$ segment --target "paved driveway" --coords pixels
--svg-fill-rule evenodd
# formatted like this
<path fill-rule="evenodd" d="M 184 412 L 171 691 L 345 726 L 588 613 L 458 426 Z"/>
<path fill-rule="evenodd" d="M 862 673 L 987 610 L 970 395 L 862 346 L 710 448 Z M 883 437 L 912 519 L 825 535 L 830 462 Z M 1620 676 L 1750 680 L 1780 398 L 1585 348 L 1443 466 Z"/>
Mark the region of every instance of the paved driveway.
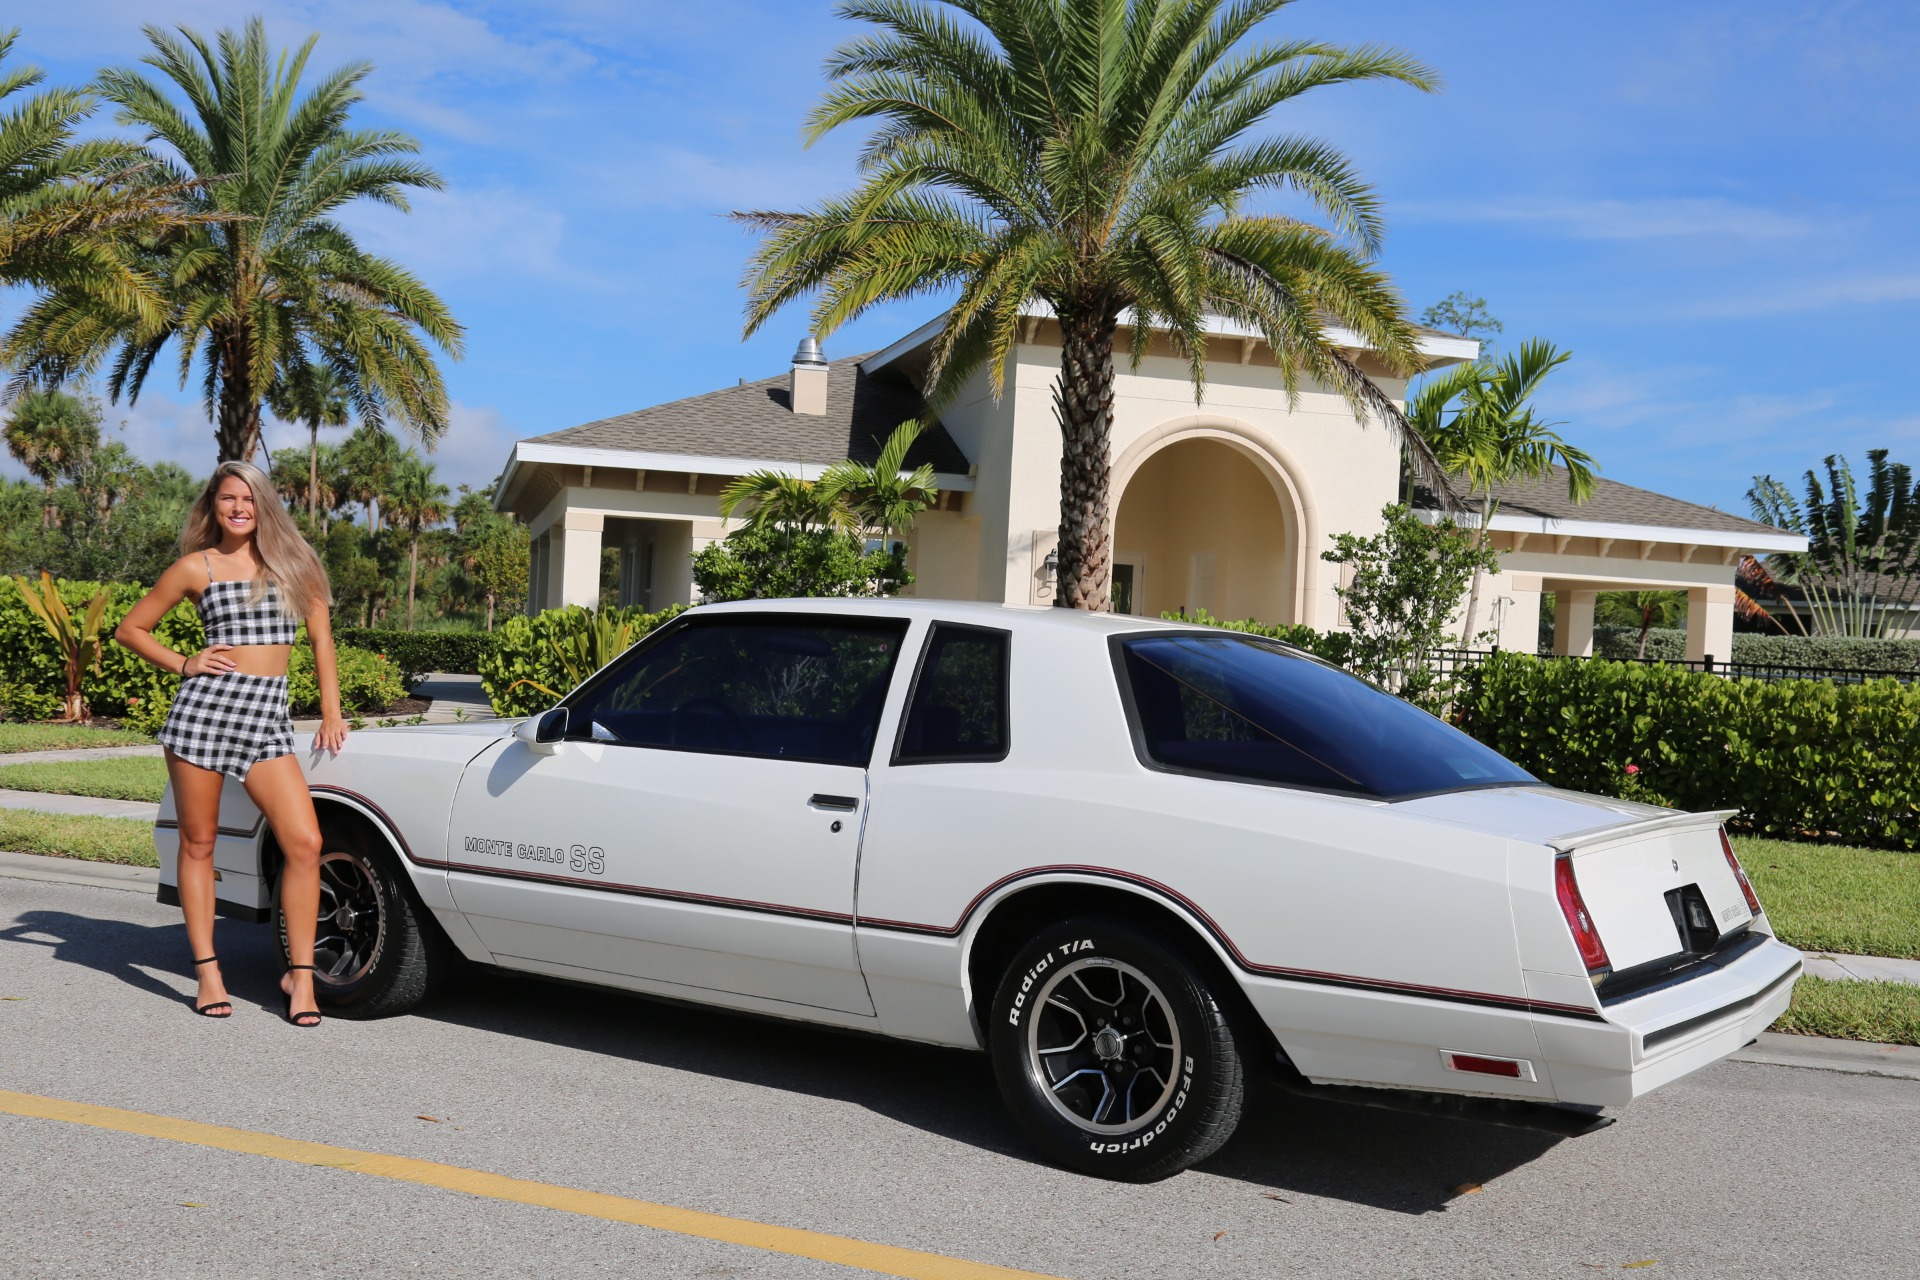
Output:
<path fill-rule="evenodd" d="M 1234 1143 L 1200 1169 L 1153 1187 L 1117 1186 L 1031 1162 L 1003 1115 L 983 1058 L 689 1010 L 538 982 L 480 974 L 416 1017 L 299 1031 L 281 1023 L 265 929 L 222 922 L 219 942 L 239 1009 L 225 1024 L 193 1017 L 182 1002 L 192 988 L 178 915 L 129 892 L 0 879 L 0 1091 L 132 1110 L 262 1133 L 499 1174 L 1081 1280 L 1200 1276 L 1589 1276 L 1652 1260 L 1627 1274 L 1681 1276 L 1920 1275 L 1920 1082 L 1731 1062 L 1634 1105 L 1612 1129 L 1570 1142 L 1524 1132 L 1264 1096 Z M 0 1113 L 0 1253 L 9 1276 L 855 1276 L 844 1266 L 500 1199 L 53 1119 Z"/>

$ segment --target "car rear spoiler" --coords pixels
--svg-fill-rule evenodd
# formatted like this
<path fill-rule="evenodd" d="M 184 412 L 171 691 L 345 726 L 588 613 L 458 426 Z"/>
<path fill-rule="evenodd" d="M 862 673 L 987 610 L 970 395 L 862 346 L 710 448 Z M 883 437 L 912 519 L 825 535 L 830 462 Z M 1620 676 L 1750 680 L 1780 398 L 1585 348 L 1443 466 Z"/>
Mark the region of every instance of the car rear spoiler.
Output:
<path fill-rule="evenodd" d="M 1634 841 L 1651 835 L 1710 826 L 1718 826 L 1739 813 L 1738 808 L 1701 812 L 1678 812 L 1608 824 L 1558 837 L 1544 842 L 1558 853 L 1588 852 L 1598 848 Z"/>

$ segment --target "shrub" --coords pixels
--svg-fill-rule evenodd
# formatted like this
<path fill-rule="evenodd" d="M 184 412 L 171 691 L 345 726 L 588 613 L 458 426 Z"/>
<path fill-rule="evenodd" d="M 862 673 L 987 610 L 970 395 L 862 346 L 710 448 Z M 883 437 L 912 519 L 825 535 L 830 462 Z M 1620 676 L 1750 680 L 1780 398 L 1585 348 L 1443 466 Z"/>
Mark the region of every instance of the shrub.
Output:
<path fill-rule="evenodd" d="M 1731 661 L 1739 663 L 1839 670 L 1857 670 L 1905 676 L 1920 676 L 1920 640 L 1846 637 L 1814 637 L 1736 632 L 1733 637 Z M 1594 634 L 1594 656 L 1622 660 L 1633 657 L 1639 633 L 1635 628 L 1596 628 Z M 1682 629 L 1656 628 L 1648 633 L 1647 658 L 1676 662 L 1685 658 L 1686 634 Z M 1728 661 L 1729 655 L 1715 654 L 1716 662 Z"/>
<path fill-rule="evenodd" d="M 1455 712 L 1460 727 L 1552 784 L 1607 795 L 1655 795 L 1683 809 L 1738 808 L 1740 823 L 1759 834 L 1787 838 L 1830 838 L 1899 849 L 1920 849 L 1920 754 L 1913 745 L 1920 728 L 1920 688 L 1885 679 L 1845 686 L 1817 680 L 1741 680 L 1665 666 L 1602 661 L 1553 661 L 1501 652 L 1473 671 Z"/>
<path fill-rule="evenodd" d="M 433 632 L 412 632 L 392 629 L 336 628 L 335 635 L 339 643 L 383 655 L 398 668 L 408 683 L 428 672 L 478 674 L 484 656 L 493 648 L 495 633 L 455 631 Z"/>
<path fill-rule="evenodd" d="M 703 598 L 712 602 L 762 598 L 892 596 L 914 582 L 906 566 L 904 550 L 866 552 L 861 538 L 835 530 L 772 525 L 747 525 L 703 549 L 694 559 L 693 576 Z"/>
<path fill-rule="evenodd" d="M 389 660 L 373 652 L 353 646 L 336 645 L 336 659 L 343 713 L 384 711 L 390 704 L 405 696 L 406 688 L 399 668 Z M 311 649 L 302 642 L 292 653 L 288 670 L 289 700 L 292 714 L 296 716 L 318 716 L 321 710 L 320 693 Z"/>
<path fill-rule="evenodd" d="M 65 698 L 65 663 L 60 647 L 16 591 L 0 594 L 0 709 L 12 720 L 39 720 L 58 715 Z M 93 713 L 144 721 L 139 709 L 156 701 L 164 708 L 177 688 L 180 678 L 149 664 L 118 644 L 103 643 L 98 672 L 89 667 L 82 675 L 82 693 Z M 70 610 L 79 611 L 104 586 L 109 599 L 101 621 L 101 634 L 107 637 L 146 590 L 138 585 L 63 580 L 57 584 L 60 596 Z M 204 647 L 204 632 L 194 608 L 184 603 L 169 612 L 153 630 L 157 640 L 183 653 L 193 653 Z"/>
<path fill-rule="evenodd" d="M 682 611 L 679 605 L 651 615 L 638 609 L 607 609 L 597 614 L 576 606 L 546 611 L 532 617 L 518 616 L 507 619 L 494 634 L 495 644 L 482 656 L 479 664 L 483 687 L 495 711 L 502 716 L 527 716 L 552 706 L 555 699 L 526 681 L 535 682 L 563 695 L 585 676 L 574 670 L 571 658 L 578 644 L 593 632 L 596 621 L 633 624 L 629 644 Z"/>

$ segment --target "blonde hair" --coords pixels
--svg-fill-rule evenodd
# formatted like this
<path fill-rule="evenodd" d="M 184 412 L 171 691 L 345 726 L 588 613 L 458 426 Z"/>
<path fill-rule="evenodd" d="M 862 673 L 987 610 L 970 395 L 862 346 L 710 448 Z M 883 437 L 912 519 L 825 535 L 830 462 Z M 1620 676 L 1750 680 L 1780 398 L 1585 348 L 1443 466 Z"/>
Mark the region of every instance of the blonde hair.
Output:
<path fill-rule="evenodd" d="M 215 513 L 215 499 L 221 482 L 230 476 L 242 479 L 252 491 L 254 506 L 254 547 L 264 567 L 265 580 L 256 581 L 249 602 L 257 604 L 264 596 L 269 582 L 278 588 L 279 608 L 290 617 L 302 618 L 314 601 L 330 601 L 330 584 L 324 566 L 285 509 L 265 473 L 246 461 L 231 460 L 220 463 L 190 510 L 179 543 L 185 556 L 218 547 L 222 539 Z"/>

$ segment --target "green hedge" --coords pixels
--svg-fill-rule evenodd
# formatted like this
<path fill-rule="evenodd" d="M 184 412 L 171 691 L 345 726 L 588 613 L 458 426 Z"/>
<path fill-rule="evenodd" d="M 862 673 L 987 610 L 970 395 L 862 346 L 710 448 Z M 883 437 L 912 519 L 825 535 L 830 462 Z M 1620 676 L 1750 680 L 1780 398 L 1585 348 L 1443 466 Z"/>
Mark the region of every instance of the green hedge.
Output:
<path fill-rule="evenodd" d="M 335 632 L 338 642 L 380 654 L 397 666 L 409 682 L 426 673 L 437 672 L 477 674 L 486 655 L 491 652 L 497 633 L 449 631 L 439 632 L 413 632 L 390 629 L 340 628 Z"/>
<path fill-rule="evenodd" d="M 1319 632 L 1305 625 L 1281 624 L 1266 624 L 1253 619 L 1223 620 L 1212 617 L 1205 609 L 1192 612 L 1166 612 L 1161 615 L 1164 619 L 1186 622 L 1275 639 L 1305 650 L 1329 662 L 1343 666 L 1351 656 L 1352 641 L 1349 632 Z"/>
<path fill-rule="evenodd" d="M 1733 635 L 1731 661 L 1738 663 L 1877 672 L 1898 675 L 1920 675 L 1920 640 L 1895 640 L 1840 637 L 1812 637 L 1737 632 Z M 1619 660 L 1634 658 L 1639 634 L 1636 628 L 1595 628 L 1594 655 Z M 1647 658 L 1677 662 L 1686 656 L 1686 632 L 1680 629 L 1656 628 L 1648 634 Z M 1729 655 L 1715 654 L 1716 661 L 1728 661 Z"/>
<path fill-rule="evenodd" d="M 556 699 L 529 684 L 515 684 L 523 679 L 535 681 L 562 696 L 576 683 L 556 647 L 556 641 L 564 641 L 586 630 L 595 615 L 577 606 L 545 611 L 531 617 L 517 616 L 507 619 L 494 633 L 495 645 L 480 658 L 479 669 L 483 687 L 495 712 L 503 716 L 528 716 L 552 706 Z M 603 611 L 618 618 L 632 618 L 639 622 L 636 639 L 683 611 L 684 606 L 675 606 L 651 615 L 639 609 L 610 609 Z"/>
<path fill-rule="evenodd" d="M 1472 672 L 1455 715 L 1462 728 L 1546 781 L 1576 790 L 1651 799 L 1687 809 L 1739 808 L 1741 822 L 1759 834 L 1787 838 L 1829 838 L 1896 849 L 1920 849 L 1920 688 L 1885 679 L 1847 686 L 1819 680 L 1738 680 L 1666 666 L 1602 661 L 1555 661 L 1502 653 Z"/>

